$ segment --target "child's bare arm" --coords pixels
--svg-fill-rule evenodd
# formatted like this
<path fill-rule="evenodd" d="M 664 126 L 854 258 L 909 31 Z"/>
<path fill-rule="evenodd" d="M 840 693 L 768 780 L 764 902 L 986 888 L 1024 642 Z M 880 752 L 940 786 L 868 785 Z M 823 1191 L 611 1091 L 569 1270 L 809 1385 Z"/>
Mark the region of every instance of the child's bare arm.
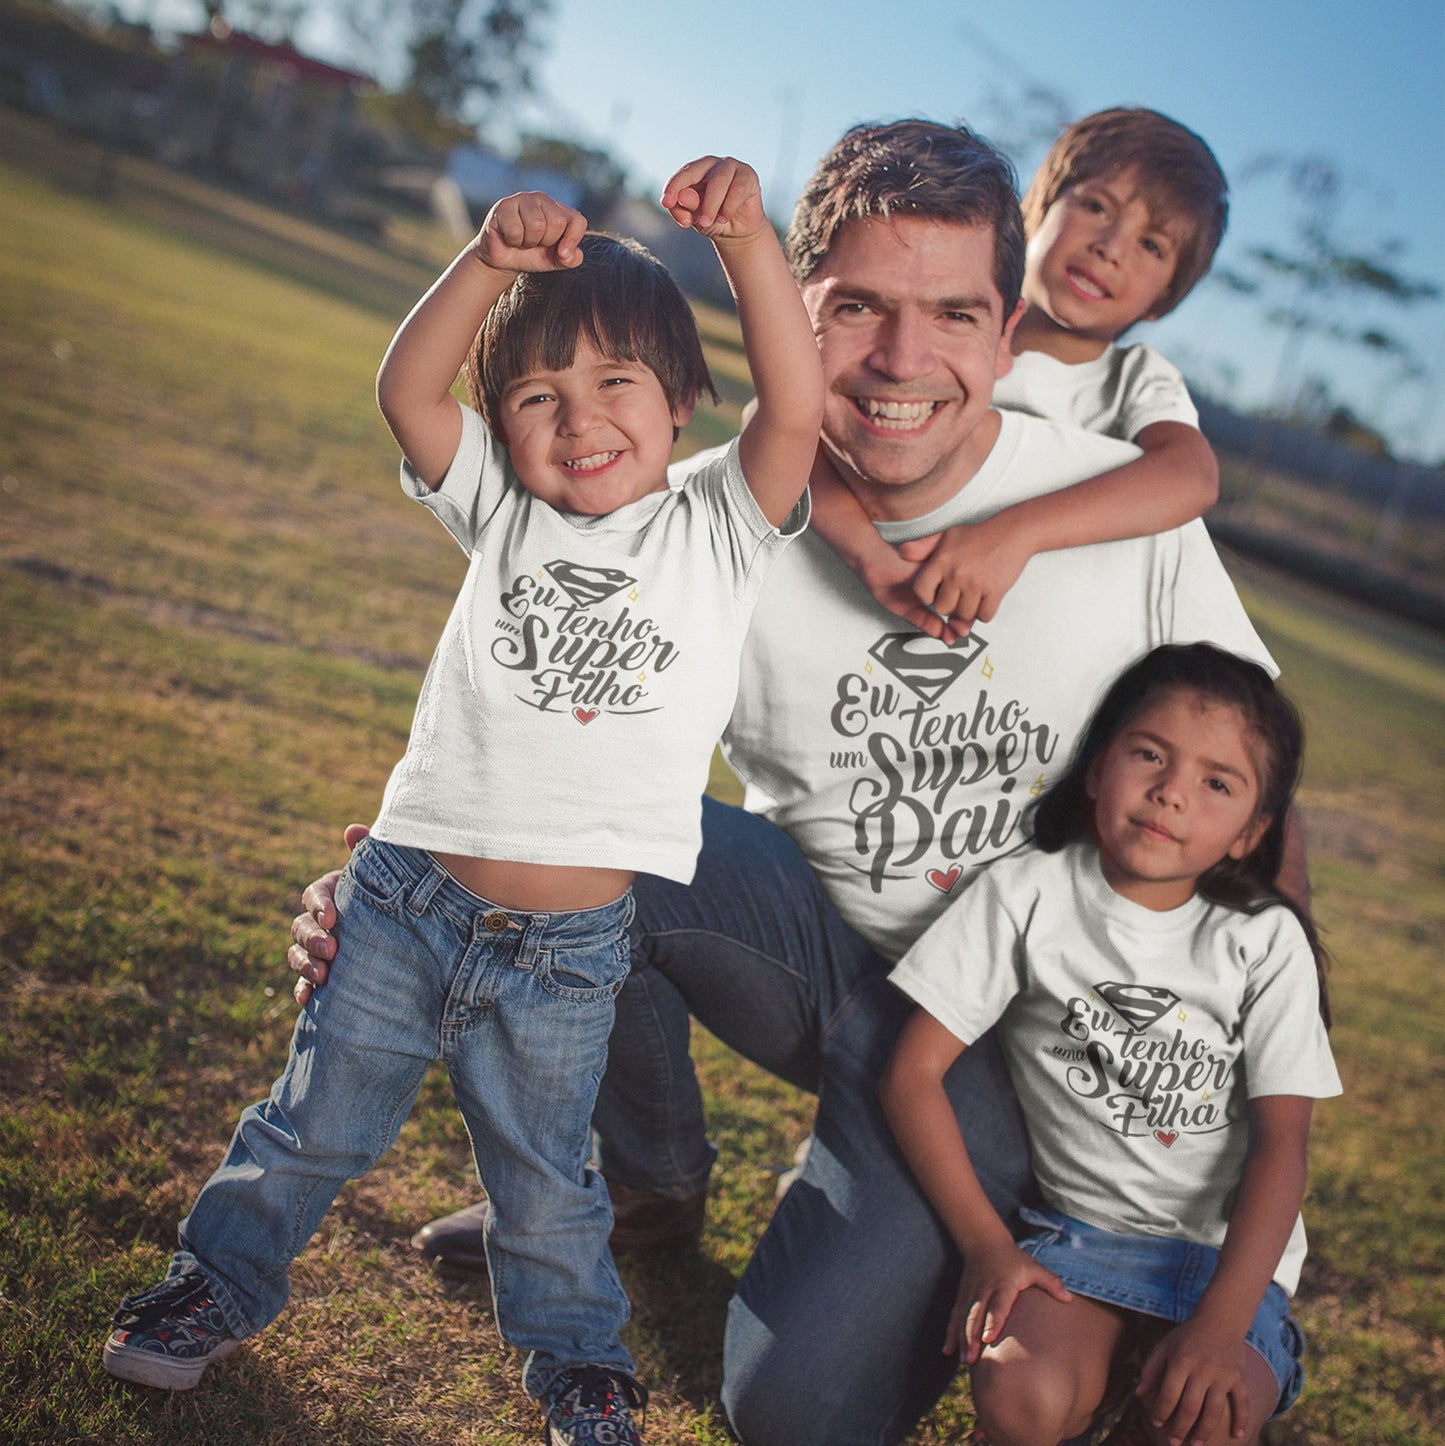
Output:
<path fill-rule="evenodd" d="M 759 185 L 753 169 L 732 158 L 703 157 L 680 169 L 667 184 L 660 202 L 681 225 L 697 230 L 713 242 L 735 298 L 758 407 L 740 441 L 740 460 L 750 489 L 770 522 L 779 526 L 795 506 L 806 485 L 821 426 L 823 403 L 822 367 L 809 319 L 777 238 L 764 213 Z"/>
<path fill-rule="evenodd" d="M 975 619 L 989 622 L 1030 558 L 1038 552 L 1157 533 L 1183 525 L 1206 512 L 1218 497 L 1218 465 L 1211 448 L 1199 430 L 1181 422 L 1158 422 L 1145 427 L 1134 439 L 1144 454 L 1121 466 L 1058 491 L 1016 503 L 983 522 L 948 529 L 915 577 L 915 591 L 922 602 L 954 621 L 957 633 L 967 632 Z"/>
<path fill-rule="evenodd" d="M 1155 1425 L 1166 1429 L 1171 1439 L 1186 1441 L 1209 1439 L 1229 1412 L 1232 1434 L 1241 1434 L 1251 1406 L 1243 1379 L 1245 1336 L 1288 1243 L 1305 1192 L 1307 1143 L 1313 1100 L 1296 1096 L 1259 1097 L 1250 1103 L 1250 1146 L 1217 1268 L 1193 1315 L 1165 1335 L 1146 1360 L 1138 1389 Z"/>
<path fill-rule="evenodd" d="M 377 401 L 401 451 L 425 483 L 438 487 L 456 453 L 461 434 L 461 413 L 450 392 L 488 312 L 520 272 L 568 269 L 581 263 L 580 241 L 587 227 L 583 215 L 541 193 L 518 193 L 494 204 L 477 236 L 441 276 L 402 323 L 385 355 L 377 378 Z"/>
<path fill-rule="evenodd" d="M 1058 1278 L 1018 1247 L 980 1185 L 942 1080 L 965 1046 L 929 1013 L 919 1008 L 909 1020 L 883 1076 L 880 1092 L 885 1115 L 917 1180 L 964 1256 L 964 1272 L 943 1348 L 972 1364 L 985 1347 L 1000 1338 L 1014 1301 L 1025 1290 L 1036 1285 L 1065 1303 L 1073 1297 Z"/>

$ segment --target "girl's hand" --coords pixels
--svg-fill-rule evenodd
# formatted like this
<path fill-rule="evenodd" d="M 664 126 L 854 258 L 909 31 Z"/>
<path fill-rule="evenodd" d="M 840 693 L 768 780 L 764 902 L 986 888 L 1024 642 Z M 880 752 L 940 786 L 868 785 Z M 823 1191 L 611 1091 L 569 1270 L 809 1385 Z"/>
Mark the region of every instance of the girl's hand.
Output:
<path fill-rule="evenodd" d="M 1243 1438 L 1248 1417 L 1249 1399 L 1244 1373 L 1245 1340 L 1235 1332 L 1215 1328 L 1195 1316 L 1172 1328 L 1155 1346 L 1144 1362 L 1137 1394 L 1145 1403 L 1154 1426 L 1165 1431 L 1172 1446 L 1202 1446 L 1214 1436 L 1228 1416 L 1231 1437 Z"/>
<path fill-rule="evenodd" d="M 579 244 L 588 227 L 583 214 L 540 192 L 525 192 L 504 197 L 492 206 L 471 249 L 483 263 L 497 270 L 517 272 L 541 272 L 574 268 L 584 261 Z"/>
<path fill-rule="evenodd" d="M 969 1251 L 943 1347 L 946 1354 L 957 1354 L 965 1364 L 977 1361 L 983 1349 L 1000 1339 L 1015 1300 L 1028 1288 L 1038 1287 L 1065 1304 L 1074 1298 L 1059 1278 L 1011 1241 Z"/>
<path fill-rule="evenodd" d="M 713 241 L 737 241 L 749 239 L 767 226 L 758 179 L 752 168 L 734 158 L 705 156 L 681 168 L 668 182 L 659 201 L 680 226 L 693 229 Z"/>

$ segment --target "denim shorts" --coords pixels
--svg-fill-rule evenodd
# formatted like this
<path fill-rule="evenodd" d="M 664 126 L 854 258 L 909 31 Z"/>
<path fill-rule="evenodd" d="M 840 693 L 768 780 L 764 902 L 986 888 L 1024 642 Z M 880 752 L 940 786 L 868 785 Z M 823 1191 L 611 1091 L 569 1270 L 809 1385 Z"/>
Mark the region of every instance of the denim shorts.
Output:
<path fill-rule="evenodd" d="M 1173 1238 L 1114 1233 L 1041 1206 L 1020 1208 L 1021 1217 L 1035 1230 L 1019 1242 L 1023 1249 L 1056 1274 L 1071 1291 L 1118 1307 L 1177 1323 L 1192 1316 L 1219 1261 L 1218 1249 Z M 1296 1401 L 1304 1384 L 1302 1332 L 1290 1313 L 1288 1296 L 1272 1281 L 1246 1334 L 1246 1342 L 1266 1361 L 1280 1389 L 1273 1416 L 1283 1415 Z"/>

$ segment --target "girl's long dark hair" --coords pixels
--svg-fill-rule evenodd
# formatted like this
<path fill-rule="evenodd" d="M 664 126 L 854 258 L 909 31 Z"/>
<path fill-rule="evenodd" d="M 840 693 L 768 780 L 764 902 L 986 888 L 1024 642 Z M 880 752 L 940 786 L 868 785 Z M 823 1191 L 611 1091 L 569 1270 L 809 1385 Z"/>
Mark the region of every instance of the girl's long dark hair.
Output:
<path fill-rule="evenodd" d="M 1316 959 L 1322 1018 L 1331 1023 L 1326 978 L 1328 954 L 1308 913 L 1279 892 L 1276 882 L 1284 856 L 1287 814 L 1301 773 L 1304 728 L 1297 710 L 1261 666 L 1203 642 L 1159 646 L 1123 672 L 1108 689 L 1086 729 L 1065 774 L 1046 790 L 1029 812 L 1027 824 L 1039 849 L 1053 853 L 1073 841 L 1094 838 L 1094 806 L 1087 789 L 1087 775 L 1111 744 L 1152 701 L 1163 693 L 1184 692 L 1239 710 L 1262 751 L 1258 816 L 1269 816 L 1269 824 L 1255 847 L 1240 860 L 1226 857 L 1199 877 L 1196 891 L 1210 901 L 1251 912 L 1276 902 L 1291 910 L 1300 921 Z"/>

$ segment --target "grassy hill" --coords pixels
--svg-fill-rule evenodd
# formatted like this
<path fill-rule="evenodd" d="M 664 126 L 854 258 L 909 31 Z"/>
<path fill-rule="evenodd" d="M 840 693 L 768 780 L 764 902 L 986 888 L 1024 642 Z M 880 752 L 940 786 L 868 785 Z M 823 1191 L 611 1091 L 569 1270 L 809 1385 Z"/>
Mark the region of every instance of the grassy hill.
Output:
<path fill-rule="evenodd" d="M 292 1305 L 278 1324 L 182 1397 L 125 1388 L 102 1373 L 98 1353 L 113 1304 L 161 1270 L 176 1221 L 219 1156 L 240 1105 L 261 1094 L 284 1058 L 293 1012 L 282 954 L 299 887 L 340 855 L 340 825 L 370 815 L 407 731 L 419 678 L 459 581 L 464 559 L 427 517 L 397 496 L 394 449 L 371 403 L 371 376 L 395 322 L 434 273 L 435 258 L 366 246 L 125 159 L 109 176 L 96 153 L 0 115 L 0 1119 L 0 1440 L 43 1442 L 509 1443 L 535 1439 L 535 1417 L 480 1291 L 442 1286 L 415 1261 L 406 1240 L 426 1218 L 474 1198 L 466 1138 L 438 1073 L 388 1159 L 343 1196 L 295 1271 Z M 1439 1112 L 1445 1030 L 1436 973 L 1445 853 L 1445 649 L 1429 637 L 1260 571 L 1239 571 L 1248 602 L 1305 710 L 1313 736 L 1303 799 L 1321 919 L 1336 954 L 1334 1040 L 1348 1094 L 1318 1110 L 1301 1315 L 1311 1339 L 1311 1385 L 1275 1443 L 1437 1443 L 1445 1432 L 1444 1131 Z M 622 1265 L 636 1309 L 630 1342 L 655 1393 L 647 1434 L 652 1443 L 727 1441 L 716 1399 L 724 1305 L 810 1117 L 812 1103 L 698 1036 L 720 1171 L 702 1252 Z M 698 443 L 726 433 L 744 388 L 733 324 L 708 316 L 709 341 L 734 405 L 695 424 Z M 958 1441 L 970 1417 L 961 1388 L 917 1441 Z"/>

